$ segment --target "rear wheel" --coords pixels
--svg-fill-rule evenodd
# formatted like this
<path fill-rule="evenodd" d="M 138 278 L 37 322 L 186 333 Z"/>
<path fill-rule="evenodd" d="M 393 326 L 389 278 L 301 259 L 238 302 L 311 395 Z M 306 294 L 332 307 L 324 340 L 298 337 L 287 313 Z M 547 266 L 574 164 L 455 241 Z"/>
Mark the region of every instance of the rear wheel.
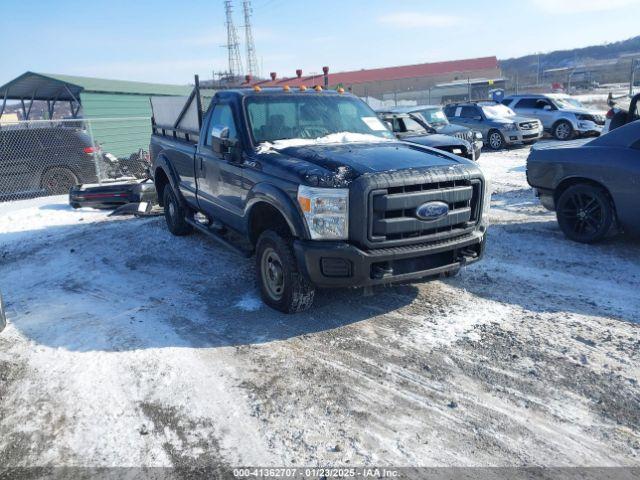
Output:
<path fill-rule="evenodd" d="M 79 183 L 77 176 L 68 168 L 64 167 L 52 167 L 43 174 L 41 182 L 41 187 L 45 190 L 48 195 L 55 195 L 68 194 L 70 189 Z"/>
<path fill-rule="evenodd" d="M 556 207 L 556 212 L 559 225 L 564 234 L 570 239 L 582 243 L 593 243 L 603 239 L 608 234 L 614 221 L 614 207 L 607 193 L 600 187 L 582 184 L 571 186 L 560 195 Z"/>
<path fill-rule="evenodd" d="M 489 146 L 494 150 L 499 150 L 505 147 L 505 140 L 503 136 L 500 132 L 496 130 L 489 131 L 488 140 Z"/>
<path fill-rule="evenodd" d="M 298 268 L 293 249 L 291 238 L 286 235 L 278 233 L 272 230 L 266 230 L 258 239 L 256 251 L 256 270 L 262 298 L 265 304 L 276 310 L 290 314 L 304 311 L 310 308 L 313 302 L 315 291 L 314 285 L 310 284 Z"/>
<path fill-rule="evenodd" d="M 165 219 L 169 230 L 173 235 L 182 236 L 190 234 L 193 230 L 190 224 L 186 223 L 186 217 L 188 213 L 187 207 L 182 205 L 178 200 L 170 185 L 166 185 L 163 193 Z"/>
<path fill-rule="evenodd" d="M 573 128 L 570 122 L 564 120 L 559 122 L 554 126 L 553 131 L 553 135 L 556 139 L 561 141 L 568 140 L 572 138 L 574 133 Z"/>

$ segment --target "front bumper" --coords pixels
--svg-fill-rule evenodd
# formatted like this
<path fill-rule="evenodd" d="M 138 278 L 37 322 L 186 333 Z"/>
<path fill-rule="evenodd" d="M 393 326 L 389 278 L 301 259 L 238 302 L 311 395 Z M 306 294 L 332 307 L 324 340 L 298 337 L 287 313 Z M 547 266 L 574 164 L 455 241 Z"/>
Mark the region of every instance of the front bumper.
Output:
<path fill-rule="evenodd" d="M 294 247 L 298 264 L 313 285 L 324 288 L 339 287 L 360 287 L 403 282 L 410 282 L 458 270 L 462 267 L 480 260 L 484 253 L 486 237 L 484 232 L 477 230 L 468 235 L 436 243 L 365 251 L 350 244 L 339 242 L 324 242 L 295 240 Z"/>
<path fill-rule="evenodd" d="M 577 122 L 575 129 L 577 133 L 582 135 L 595 134 L 599 135 L 603 133 L 604 126 L 591 121 L 583 121 L 581 120 Z"/>
<path fill-rule="evenodd" d="M 527 130 L 501 131 L 504 137 L 507 144 L 511 144 L 533 142 L 539 140 L 543 137 L 544 133 L 543 128 L 537 128 L 539 129 Z"/>

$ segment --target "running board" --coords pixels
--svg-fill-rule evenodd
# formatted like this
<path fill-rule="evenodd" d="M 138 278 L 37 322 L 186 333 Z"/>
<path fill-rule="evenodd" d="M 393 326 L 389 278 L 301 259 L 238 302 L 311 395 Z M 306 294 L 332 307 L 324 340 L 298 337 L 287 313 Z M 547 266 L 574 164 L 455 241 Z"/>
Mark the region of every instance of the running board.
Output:
<path fill-rule="evenodd" d="M 239 246 L 232 243 L 217 232 L 211 229 L 206 226 L 199 223 L 189 218 L 185 218 L 186 222 L 199 231 L 236 253 L 246 258 L 253 256 L 253 251 L 245 249 Z"/>

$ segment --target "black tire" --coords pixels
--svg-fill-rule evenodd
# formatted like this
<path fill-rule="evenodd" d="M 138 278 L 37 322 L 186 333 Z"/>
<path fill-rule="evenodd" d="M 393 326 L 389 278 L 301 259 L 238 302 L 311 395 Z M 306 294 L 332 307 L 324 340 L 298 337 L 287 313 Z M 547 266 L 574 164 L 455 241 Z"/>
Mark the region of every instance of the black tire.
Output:
<path fill-rule="evenodd" d="M 572 139 L 574 135 L 573 127 L 570 122 L 565 120 L 561 120 L 554 125 L 552 132 L 553 136 L 557 140 L 563 141 Z"/>
<path fill-rule="evenodd" d="M 263 302 L 272 308 L 284 313 L 291 314 L 308 310 L 312 305 L 315 293 L 315 287 L 307 281 L 304 275 L 300 271 L 295 257 L 291 238 L 283 232 L 279 233 L 272 230 L 267 230 L 261 234 L 258 240 L 256 250 L 256 272 Z"/>
<path fill-rule="evenodd" d="M 180 236 L 184 236 L 192 233 L 193 229 L 191 225 L 186 222 L 186 218 L 188 213 L 187 207 L 182 204 L 177 198 L 170 185 L 166 185 L 163 194 L 165 219 L 169 230 L 173 235 Z"/>
<path fill-rule="evenodd" d="M 491 130 L 488 135 L 487 140 L 489 147 L 493 150 L 502 150 L 505 146 L 506 142 L 502 133 L 497 130 Z"/>
<path fill-rule="evenodd" d="M 44 172 L 41 181 L 41 187 L 46 191 L 47 195 L 57 195 L 68 194 L 70 189 L 79 183 L 78 178 L 73 171 L 66 167 L 53 167 Z"/>
<path fill-rule="evenodd" d="M 610 231 L 615 219 L 615 209 L 607 192 L 598 186 L 586 184 L 577 184 L 566 189 L 557 200 L 556 213 L 559 225 L 564 234 L 570 239 L 577 242 L 589 244 L 602 240 Z"/>

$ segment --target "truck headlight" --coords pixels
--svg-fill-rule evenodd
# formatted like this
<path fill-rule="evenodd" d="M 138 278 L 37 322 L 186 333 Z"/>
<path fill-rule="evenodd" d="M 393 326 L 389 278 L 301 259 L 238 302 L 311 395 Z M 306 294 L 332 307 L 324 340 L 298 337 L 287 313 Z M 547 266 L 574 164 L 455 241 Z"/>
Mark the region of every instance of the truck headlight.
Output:
<path fill-rule="evenodd" d="M 512 124 L 504 124 L 502 128 L 505 131 L 513 131 L 517 130 L 517 125 L 514 123 L 510 123 Z"/>
<path fill-rule="evenodd" d="M 476 131 L 474 133 L 475 140 L 482 140 L 483 138 L 482 132 Z"/>
<path fill-rule="evenodd" d="M 298 190 L 298 202 L 303 212 L 312 240 L 348 240 L 348 211 L 349 189 L 317 188 L 300 186 Z"/>

